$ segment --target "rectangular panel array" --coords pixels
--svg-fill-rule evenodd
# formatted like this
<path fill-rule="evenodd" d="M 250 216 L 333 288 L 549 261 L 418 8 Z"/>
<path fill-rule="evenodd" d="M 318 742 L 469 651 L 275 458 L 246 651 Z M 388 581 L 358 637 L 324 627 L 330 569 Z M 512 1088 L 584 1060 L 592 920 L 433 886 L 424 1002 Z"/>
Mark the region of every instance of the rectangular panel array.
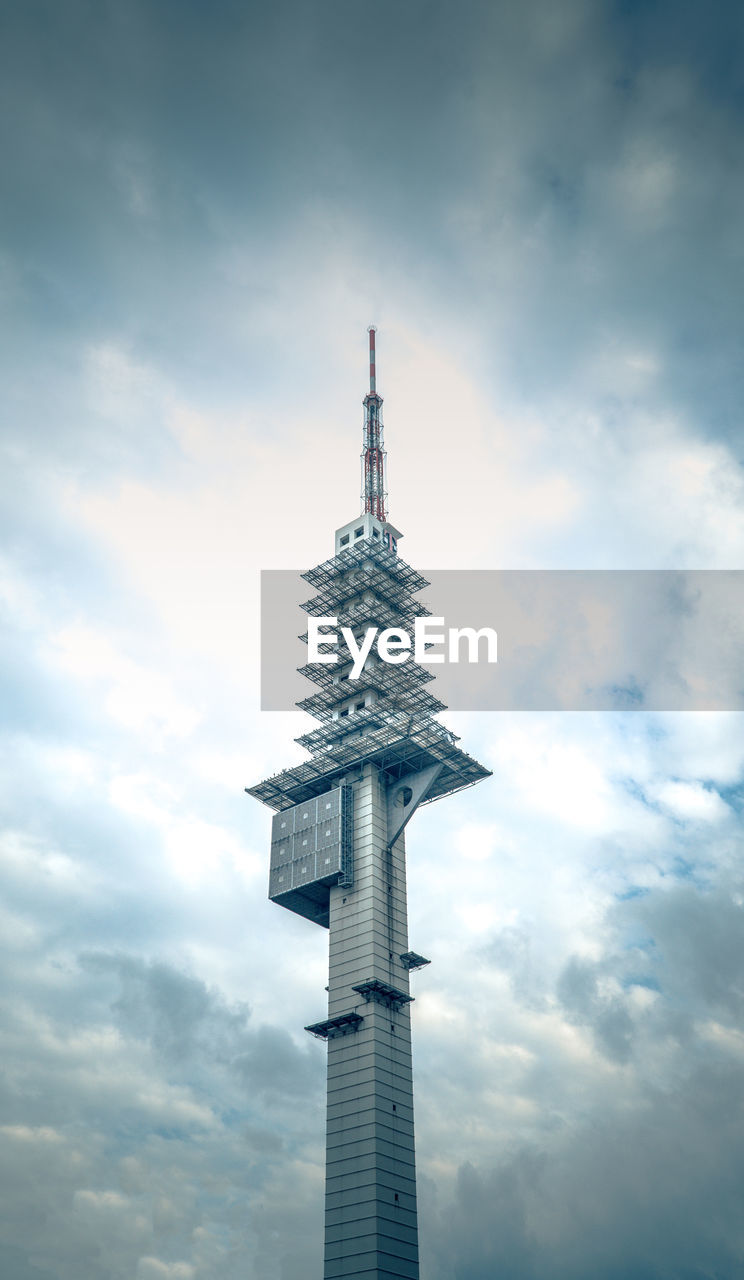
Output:
<path fill-rule="evenodd" d="M 351 788 L 341 786 L 274 814 L 272 827 L 269 898 L 322 924 L 327 924 L 327 893 L 329 886 L 341 882 L 348 883 L 351 877 L 352 833 L 350 825 Z"/>

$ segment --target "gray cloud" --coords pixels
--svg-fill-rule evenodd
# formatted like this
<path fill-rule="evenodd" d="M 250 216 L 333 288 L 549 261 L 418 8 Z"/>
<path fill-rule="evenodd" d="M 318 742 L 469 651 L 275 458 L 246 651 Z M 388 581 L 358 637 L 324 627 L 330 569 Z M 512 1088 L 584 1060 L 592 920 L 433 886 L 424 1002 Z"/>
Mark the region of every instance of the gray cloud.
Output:
<path fill-rule="evenodd" d="M 511 1140 L 494 1166 L 468 1164 L 460 1169 L 452 1202 L 435 1206 L 424 1196 L 433 1276 L 477 1280 L 496 1273 L 514 1277 L 671 1276 L 736 1275 L 740 1254 L 736 1189 L 742 1176 L 740 1119 L 742 938 L 738 889 L 722 885 L 707 894 L 679 885 L 618 904 L 606 921 L 606 951 L 596 962 L 573 956 L 560 975 L 556 991 L 569 1019 L 590 1033 L 600 1053 L 613 1064 L 613 1071 L 570 1120 L 565 1116 L 538 1139 Z M 540 1069 L 530 1075 L 537 1108 L 544 1108 L 555 1087 Z M 644 949 L 616 950 L 611 946 L 630 930 L 646 932 Z M 632 999 L 632 987 L 640 985 L 652 998 L 640 1006 Z"/>
<path fill-rule="evenodd" d="M 321 1097 L 321 1058 L 307 1050 L 300 1052 L 283 1029 L 252 1025 L 246 1005 L 233 1007 L 199 981 L 165 964 L 100 953 L 81 957 L 83 983 L 76 982 L 77 1002 L 58 1001 L 37 975 L 33 1001 L 3 1010 L 6 1073 L 3 1091 L 3 1226 L 5 1274 L 17 1278 L 33 1275 L 123 1277 L 148 1271 L 143 1258 L 182 1263 L 186 1274 L 234 1275 L 232 1257 L 249 1260 L 254 1250 L 259 1275 L 266 1199 L 291 1192 L 311 1238 L 317 1234 L 318 1206 L 297 1170 L 320 1155 L 310 1121 Z M 307 1096 L 317 1103 L 308 1111 Z"/>
<path fill-rule="evenodd" d="M 117 1021 L 128 1035 L 147 1042 L 168 1067 L 178 1066 L 183 1070 L 207 1061 L 228 1071 L 252 1095 L 270 1095 L 274 1101 L 282 1101 L 288 1096 L 321 1092 L 322 1064 L 318 1055 L 310 1052 L 309 1044 L 302 1053 L 285 1030 L 270 1026 L 250 1027 L 250 1011 L 247 1004 L 229 1008 L 217 992 L 210 992 L 203 982 L 156 961 L 147 966 L 140 958 L 93 953 L 80 957 L 83 967 L 93 973 L 115 975 L 121 989 L 111 1007 Z"/>
<path fill-rule="evenodd" d="M 230 388 L 239 365 L 251 390 L 306 371 L 321 338 L 312 332 L 291 360 L 249 318 L 259 301 L 277 291 L 299 228 L 307 248 L 327 247 L 337 223 L 355 226 L 372 271 L 391 259 L 436 300 L 475 320 L 484 346 L 516 389 L 529 369 L 531 397 L 550 402 L 588 380 L 618 432 L 626 399 L 691 406 L 704 432 L 729 434 L 737 419 L 733 274 L 738 271 L 741 209 L 739 109 L 731 50 L 741 32 L 736 7 L 721 4 L 715 24 L 694 7 L 660 3 L 643 9 L 573 0 L 560 10 L 538 0 L 525 7 L 409 5 L 282 5 L 278 10 L 221 3 L 208 24 L 193 6 L 130 4 L 125 15 L 73 4 L 11 14 L 6 46 L 6 193 L 13 279 L 32 328 L 125 336 L 198 396 L 217 379 Z M 658 374 L 623 385 L 612 361 L 625 355 L 658 362 Z M 230 279 L 228 247 L 243 243 L 249 265 Z M 359 68 L 372 58 L 375 94 L 360 92 Z M 24 364 L 28 330 L 14 330 Z"/>
<path fill-rule="evenodd" d="M 741 1132 L 735 1101 L 739 1095 L 738 1071 L 731 1066 L 700 1071 L 670 1095 L 649 1092 L 631 1114 L 614 1114 L 608 1105 L 558 1136 L 549 1152 L 528 1148 L 507 1156 L 494 1170 L 462 1169 L 455 1199 L 434 1228 L 438 1258 L 432 1274 L 464 1280 L 482 1280 L 497 1270 L 509 1277 L 623 1277 L 736 1275 L 740 1252 L 735 1189 L 741 1176 Z"/>

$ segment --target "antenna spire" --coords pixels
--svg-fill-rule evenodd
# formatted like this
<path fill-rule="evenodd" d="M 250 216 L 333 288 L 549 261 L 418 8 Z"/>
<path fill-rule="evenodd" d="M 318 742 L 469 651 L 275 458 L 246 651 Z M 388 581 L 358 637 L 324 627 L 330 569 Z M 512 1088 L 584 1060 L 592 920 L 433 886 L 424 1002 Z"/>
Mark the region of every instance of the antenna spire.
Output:
<path fill-rule="evenodd" d="M 370 394 L 374 394 L 376 390 L 375 365 L 375 338 L 376 330 L 374 326 L 371 326 L 368 331 L 369 333 L 369 350 L 370 372 Z"/>
<path fill-rule="evenodd" d="M 382 398 L 376 393 L 376 369 L 375 326 L 369 326 L 370 391 L 363 401 L 365 412 L 363 436 L 362 471 L 362 512 L 372 514 L 382 521 L 386 521 L 386 499 L 384 470 L 386 454 L 384 448 L 382 410 Z"/>

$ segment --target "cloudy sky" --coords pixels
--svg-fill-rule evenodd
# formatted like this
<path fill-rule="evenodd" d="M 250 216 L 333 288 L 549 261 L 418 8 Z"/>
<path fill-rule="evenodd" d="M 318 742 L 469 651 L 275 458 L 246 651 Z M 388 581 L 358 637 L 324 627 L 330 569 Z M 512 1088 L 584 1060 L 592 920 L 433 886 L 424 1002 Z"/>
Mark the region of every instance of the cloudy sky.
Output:
<path fill-rule="evenodd" d="M 722 0 L 526 0 L 522 3 L 198 0 L 12 0 L 3 7 L 0 47 L 2 384 L 0 602 L 2 607 L 0 1265 L 4 1280 L 321 1280 L 325 1051 L 301 1029 L 323 1015 L 327 935 L 266 901 L 269 816 L 242 788 L 303 756 L 291 740 L 310 725 L 301 714 L 258 711 L 258 571 L 311 566 L 332 552 L 332 531 L 357 513 L 367 324 L 377 323 L 393 521 L 404 530 L 403 555 L 421 569 L 739 569 L 744 554 L 741 321 L 744 207 L 743 10 Z M 410 944 L 435 962 L 416 978 L 415 1066 L 423 1273 L 427 1280 L 725 1280 L 744 1275 L 744 946 L 740 816 L 744 799 L 744 727 L 736 714 L 457 714 L 447 720 L 495 774 L 475 790 L 422 810 L 409 834 Z"/>

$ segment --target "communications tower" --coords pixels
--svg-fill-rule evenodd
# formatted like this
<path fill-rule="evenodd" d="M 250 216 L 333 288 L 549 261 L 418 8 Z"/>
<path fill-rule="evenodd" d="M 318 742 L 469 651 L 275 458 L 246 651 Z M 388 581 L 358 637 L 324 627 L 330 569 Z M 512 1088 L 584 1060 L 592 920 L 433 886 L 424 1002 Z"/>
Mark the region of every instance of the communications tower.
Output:
<path fill-rule="evenodd" d="M 324 1280 L 415 1280 L 419 1278 L 411 1052 L 410 973 L 430 962 L 408 947 L 404 827 L 418 807 L 481 781 L 490 772 L 458 747 L 456 737 L 432 717 L 446 708 L 426 687 L 434 676 L 410 657 L 398 666 L 370 654 L 358 679 L 351 680 L 352 657 L 340 646 L 337 664 L 309 663 L 299 669 L 317 688 L 297 706 L 321 723 L 298 739 L 311 758 L 246 790 L 273 809 L 269 894 L 273 901 L 329 930 L 328 1016 L 305 1029 L 328 1044 Z M 376 388 L 375 329 L 370 329 L 370 390 L 363 400 L 362 513 L 336 531 L 334 556 L 302 575 L 317 593 L 301 607 L 312 617 L 336 617 L 338 627 L 351 627 L 358 642 L 369 627 L 413 629 L 414 618 L 430 613 L 414 596 L 429 583 L 398 556 L 399 533 L 386 518 L 382 402 Z"/>

